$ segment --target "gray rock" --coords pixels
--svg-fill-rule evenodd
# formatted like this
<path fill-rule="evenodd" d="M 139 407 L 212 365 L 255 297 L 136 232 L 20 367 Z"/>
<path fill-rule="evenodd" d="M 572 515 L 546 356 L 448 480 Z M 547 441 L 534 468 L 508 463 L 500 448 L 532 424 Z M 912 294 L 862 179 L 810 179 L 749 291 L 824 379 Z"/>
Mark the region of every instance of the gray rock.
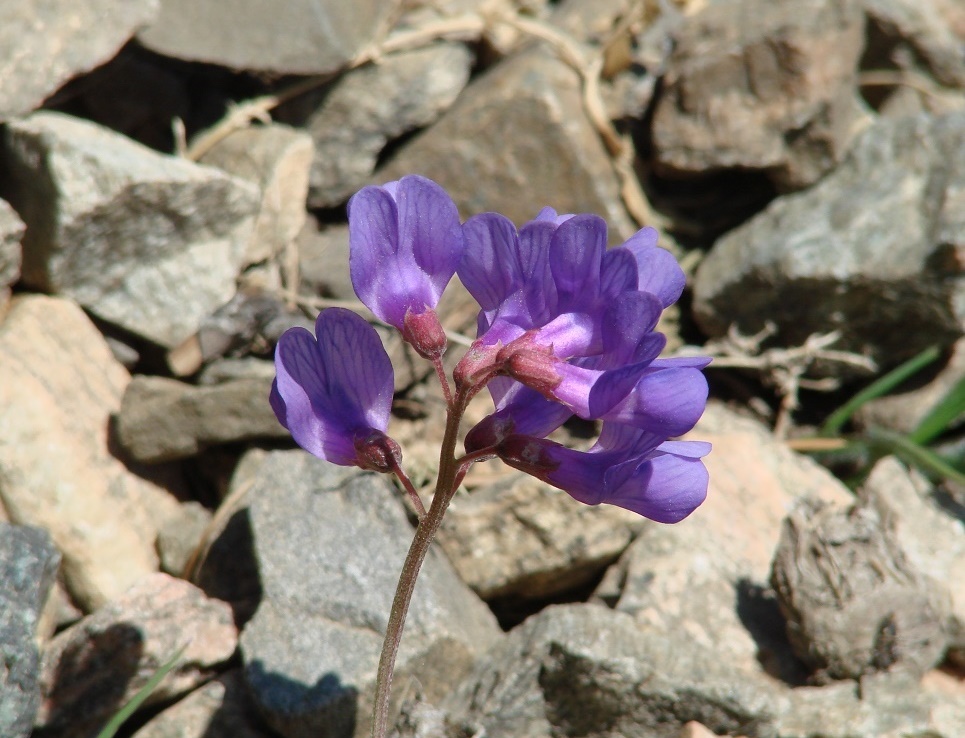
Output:
<path fill-rule="evenodd" d="M 467 83 L 473 59 L 465 45 L 455 43 L 442 43 L 415 50 L 386 55 L 378 63 L 349 71 L 329 89 L 298 99 L 280 112 L 281 118 L 305 126 L 315 143 L 315 155 L 311 170 L 309 201 L 311 208 L 339 205 L 371 178 L 378 158 L 386 143 L 412 130 L 428 125 L 450 106 Z"/>
<path fill-rule="evenodd" d="M 314 150 L 311 137 L 305 133 L 277 123 L 264 126 L 253 126 L 236 131 L 218 143 L 199 160 L 201 164 L 217 167 L 234 176 L 256 183 L 261 193 L 261 205 L 252 236 L 245 254 L 244 265 L 260 262 L 283 253 L 292 243 L 304 224 L 306 217 L 305 208 L 309 176 Z"/>
<path fill-rule="evenodd" d="M 197 377 L 198 384 L 202 386 L 211 386 L 239 380 L 266 380 L 271 381 L 275 375 L 274 361 L 252 357 L 243 357 L 234 359 L 219 359 L 206 366 Z"/>
<path fill-rule="evenodd" d="M 901 736 L 927 736 L 931 738 L 955 738 L 965 732 L 965 698 L 961 695 L 930 694 L 921 690 L 918 680 L 909 674 L 882 674 L 862 678 L 859 686 L 849 681 L 823 687 L 800 687 L 794 690 L 786 710 L 779 715 L 772 728 L 773 733 L 783 738 L 812 738 L 817 735 L 828 738 L 897 738 Z"/>
<path fill-rule="evenodd" d="M 501 212 L 519 225 L 535 217 L 541 208 L 550 204 L 562 213 L 594 212 L 606 218 L 611 230 L 611 239 L 618 242 L 636 231 L 620 200 L 620 185 L 605 147 L 583 111 L 579 75 L 550 52 L 539 48 L 512 56 L 477 78 L 437 122 L 398 151 L 397 155 L 377 173 L 379 181 L 392 180 L 413 172 L 430 177 L 446 188 L 464 216 L 487 211 Z"/>
<path fill-rule="evenodd" d="M 228 5 L 216 1 L 162 0 L 160 13 L 156 21 L 138 35 L 139 42 L 158 53 L 192 61 L 198 61 L 235 68 L 286 74 L 324 74 L 338 70 L 368 45 L 377 41 L 383 33 L 399 0 L 365 0 L 349 3 L 332 0 L 298 0 L 278 6 L 261 3 L 256 0 L 241 0 Z"/>
<path fill-rule="evenodd" d="M 197 689 L 150 720 L 134 734 L 134 738 L 230 738 L 272 738 L 272 734 L 262 726 L 251 704 L 241 669 L 235 669 L 224 674 Z"/>
<path fill-rule="evenodd" d="M 652 130 L 655 164 L 664 173 L 691 175 L 731 169 L 764 171 L 780 188 L 800 188 L 813 183 L 837 163 L 848 146 L 861 113 L 856 94 L 856 72 L 863 44 L 864 19 L 859 0 L 786 0 L 764 3 L 753 0 L 723 0 L 706 5 L 680 26 L 653 115 Z"/>
<path fill-rule="evenodd" d="M 257 471 L 250 491 L 250 515 L 264 596 L 255 616 L 246 626 L 241 641 L 248 682 L 261 711 L 272 728 L 288 738 L 367 735 L 375 671 L 397 577 L 413 531 L 389 484 L 378 477 L 325 463 L 299 451 L 270 453 Z M 431 550 L 417 584 L 401 647 L 395 681 L 397 701 L 408 680 L 416 678 L 430 700 L 438 700 L 468 668 L 473 658 L 494 644 L 500 634 L 492 615 L 457 577 L 443 556 Z"/>
<path fill-rule="evenodd" d="M 965 55 L 962 50 L 965 39 L 965 11 L 957 0 L 860 0 L 872 26 L 885 40 L 881 45 L 890 44 L 887 62 L 905 68 L 911 59 L 920 64 L 938 81 L 945 85 L 960 88 L 965 87 Z"/>
<path fill-rule="evenodd" d="M 948 638 L 943 630 L 948 616 L 948 594 L 941 592 L 911 566 L 873 509 L 861 506 L 811 505 L 798 506 L 787 519 L 775 555 L 771 580 L 787 622 L 787 633 L 796 654 L 818 672 L 821 679 L 853 679 L 881 670 L 907 671 L 918 678 L 944 657 Z"/>
<path fill-rule="evenodd" d="M 886 457 L 875 465 L 859 494 L 877 512 L 890 538 L 901 552 L 905 560 L 918 576 L 926 579 L 951 605 L 946 631 L 949 638 L 950 657 L 965 666 L 965 579 L 960 575 L 965 569 L 965 522 L 937 504 L 931 488 L 920 476 L 913 475 L 892 457 Z"/>
<path fill-rule="evenodd" d="M 842 338 L 834 347 L 869 354 L 884 366 L 892 366 L 933 344 L 949 346 L 962 334 L 965 317 L 965 280 L 954 256 L 965 243 L 965 112 L 934 118 L 926 116 L 897 120 L 881 119 L 858 140 L 843 165 L 812 189 L 776 200 L 763 213 L 719 239 L 698 270 L 694 285 L 694 315 L 707 333 L 721 336 L 733 323 L 745 334 L 755 333 L 767 319 L 777 325 L 783 345 L 801 345 L 811 333 L 841 330 Z"/>
<path fill-rule="evenodd" d="M 593 605 L 552 606 L 526 621 L 477 663 L 470 675 L 441 702 L 452 722 L 463 727 L 463 735 L 479 735 L 481 730 L 489 738 L 547 738 L 564 735 L 592 738 L 677 738 L 684 724 L 695 719 L 720 734 L 767 735 L 762 727 L 775 718 L 773 693 L 778 687 L 737 678 L 728 660 L 710 657 L 698 661 L 676 648 L 687 634 L 642 630 L 632 616 Z"/>
<path fill-rule="evenodd" d="M 193 456 L 206 446 L 260 438 L 288 438 L 288 432 L 277 420 L 268 403 L 271 379 L 242 379 L 212 386 L 198 387 L 162 377 L 138 375 L 133 378 L 124 395 L 117 421 L 118 440 L 131 457 L 141 462 L 154 463 Z"/>
<path fill-rule="evenodd" d="M 0 659 L 4 665 L 0 677 L 0 734 L 8 738 L 26 738 L 32 732 L 34 719 L 40 703 L 39 658 L 37 647 L 38 625 L 44 605 L 55 578 L 60 556 L 46 532 L 38 528 L 11 525 L 0 522 L 0 579 L 3 583 L 0 593 Z"/>
<path fill-rule="evenodd" d="M 773 677 L 793 683 L 805 676 L 791 653 L 784 632 L 784 624 L 768 583 L 771 561 L 787 510 L 802 496 L 843 504 L 852 498 L 848 490 L 822 467 L 786 449 L 761 424 L 740 418 L 720 405 L 711 403 L 691 437 L 712 442 L 714 451 L 704 460 L 711 478 L 707 500 L 687 519 L 672 526 L 648 524 L 601 586 L 600 597 L 613 603 L 616 609 L 633 615 L 643 631 L 662 634 L 673 641 L 673 648 L 693 662 L 724 661 L 747 683 L 762 683 Z"/>
<path fill-rule="evenodd" d="M 645 520 L 636 514 L 611 506 L 590 507 L 576 502 L 566 494 L 527 475 L 514 474 L 506 481 L 484 487 L 456 499 L 447 514 L 439 534 L 439 543 L 463 580 L 483 598 L 510 597 L 517 599 L 541 599 L 588 584 L 619 556 L 645 524 Z"/>
<path fill-rule="evenodd" d="M 0 200 L 0 308 L 9 300 L 10 288 L 20 277 L 22 257 L 21 239 L 25 230 L 25 226 L 16 213 L 4 200 Z"/>
<path fill-rule="evenodd" d="M 42 663 L 43 700 L 36 724 L 65 738 L 88 736 L 100 729 L 121 706 L 138 692 L 158 669 L 184 647 L 176 665 L 161 681 L 147 699 L 146 704 L 157 704 L 181 695 L 202 684 L 235 653 L 237 632 L 232 622 L 230 609 L 225 603 L 207 599 L 197 587 L 159 572 L 144 578 L 121 597 L 59 634 L 44 648 Z"/>
<path fill-rule="evenodd" d="M 0 9 L 0 77 L 4 82 L 0 91 L 0 120 L 22 116 L 37 107 L 64 83 L 110 59 L 133 34 L 157 15 L 159 0 L 137 0 L 119 5 L 111 0 L 94 0 L 80 4 L 57 0 L 46 0 L 41 2 L 20 3 L 6 2 Z"/>
<path fill-rule="evenodd" d="M 232 296 L 259 202 L 255 186 L 180 158 L 164 156 L 89 122 L 56 113 L 42 112 L 8 125 L 5 140 L 8 168 L 2 188 L 28 226 L 23 245 L 23 282 L 34 288 L 70 296 L 99 317 L 165 347 L 173 347 L 196 331 L 201 319 Z"/>

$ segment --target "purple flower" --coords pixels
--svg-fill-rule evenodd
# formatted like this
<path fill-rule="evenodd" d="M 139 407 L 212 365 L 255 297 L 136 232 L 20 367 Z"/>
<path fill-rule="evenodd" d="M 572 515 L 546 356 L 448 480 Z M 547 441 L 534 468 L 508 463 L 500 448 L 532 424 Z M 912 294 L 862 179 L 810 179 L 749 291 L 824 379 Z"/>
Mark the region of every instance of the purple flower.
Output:
<path fill-rule="evenodd" d="M 348 203 L 351 275 L 354 288 L 359 298 L 377 317 L 401 331 L 404 337 L 424 356 L 431 358 L 440 356 L 445 346 L 445 337 L 434 310 L 446 286 L 455 272 L 464 252 L 464 239 L 457 209 L 451 198 L 439 185 L 419 175 L 410 175 L 381 186 L 367 186 L 354 195 Z"/>
<path fill-rule="evenodd" d="M 699 459 L 709 451 L 709 445 L 668 441 L 692 428 L 704 410 L 708 388 L 702 370 L 709 358 L 658 359 L 666 338 L 655 330 L 661 311 L 678 299 L 685 285 L 684 274 L 670 253 L 656 246 L 656 231 L 644 228 L 618 248 L 606 250 L 606 223 L 592 215 L 559 216 L 549 208 L 517 232 L 509 221 L 495 213 L 475 217 L 465 224 L 467 248 L 459 269 L 460 278 L 480 304 L 477 339 L 457 371 L 464 384 L 488 384 L 497 409 L 470 430 L 465 441 L 467 452 L 475 454 L 495 453 L 506 462 L 563 489 L 582 502 L 616 504 L 665 523 L 681 519 L 699 505 L 706 493 L 708 474 Z M 573 415 L 605 421 L 599 442 L 587 452 L 573 451 L 544 438 Z"/>
<path fill-rule="evenodd" d="M 598 442 L 586 452 L 576 451 L 551 441 L 523 436 L 510 436 L 499 445 L 499 456 L 504 462 L 563 490 L 581 502 L 592 505 L 603 503 L 616 505 L 662 523 L 675 523 L 685 518 L 705 500 L 708 484 L 708 473 L 700 459 L 711 451 L 710 443 L 691 441 L 665 441 L 653 434 L 624 425 L 605 423 Z"/>
<path fill-rule="evenodd" d="M 363 319 L 349 310 L 331 308 L 321 312 L 316 321 L 316 336 L 301 327 L 291 328 L 280 337 L 275 352 L 276 377 L 272 385 L 269 401 L 280 423 L 289 430 L 297 443 L 313 455 L 339 465 L 356 465 L 366 469 L 389 472 L 398 464 L 400 457 L 397 444 L 386 435 L 394 387 L 393 368 L 376 331 Z"/>

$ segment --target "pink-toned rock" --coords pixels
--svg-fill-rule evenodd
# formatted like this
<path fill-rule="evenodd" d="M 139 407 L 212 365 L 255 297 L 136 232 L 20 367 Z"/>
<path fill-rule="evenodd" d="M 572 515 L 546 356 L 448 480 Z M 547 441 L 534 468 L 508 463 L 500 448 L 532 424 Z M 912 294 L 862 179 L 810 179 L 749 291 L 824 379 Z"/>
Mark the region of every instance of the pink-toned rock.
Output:
<path fill-rule="evenodd" d="M 207 598 L 196 586 L 158 572 L 144 578 L 120 597 L 56 636 L 45 648 L 42 657 L 42 702 L 36 724 L 53 731 L 61 738 L 71 738 L 91 735 L 144 686 L 154 673 L 184 647 L 175 666 L 153 690 L 146 704 L 166 701 L 189 691 L 209 678 L 217 666 L 227 661 L 235 651 L 238 635 L 227 603 Z"/>
<path fill-rule="evenodd" d="M 105 341 L 80 308 L 70 301 L 42 296 L 16 298 L 0 325 L 0 462 L 0 495 L 12 521 L 46 528 L 63 555 L 62 575 L 76 603 L 89 611 L 113 599 L 141 577 L 156 570 L 159 562 L 153 547 L 157 529 L 147 509 L 175 508 L 176 502 L 166 491 L 128 471 L 109 451 L 109 419 L 118 409 L 130 375 L 113 357 Z"/>

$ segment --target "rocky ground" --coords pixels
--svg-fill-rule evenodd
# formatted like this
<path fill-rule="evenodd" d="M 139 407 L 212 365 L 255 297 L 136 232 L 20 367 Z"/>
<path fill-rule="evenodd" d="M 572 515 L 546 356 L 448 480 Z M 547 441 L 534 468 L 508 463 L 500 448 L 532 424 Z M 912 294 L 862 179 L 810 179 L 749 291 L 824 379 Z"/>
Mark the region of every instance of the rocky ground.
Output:
<path fill-rule="evenodd" d="M 413 531 L 412 513 L 388 478 L 325 464 L 295 448 L 267 405 L 274 340 L 328 304 L 355 304 L 348 273 L 344 202 L 362 185 L 420 172 L 447 187 L 465 216 L 493 209 L 523 223 L 544 206 L 605 216 L 616 244 L 642 225 L 654 225 L 688 271 L 691 287 L 664 325 L 672 350 L 713 353 L 711 404 L 692 437 L 712 441 L 709 500 L 681 525 L 661 526 L 616 508 L 586 508 L 555 489 L 492 462 L 477 466 L 456 499 L 417 588 L 394 684 L 399 738 L 827 737 L 965 736 L 965 487 L 883 454 L 824 467 L 802 452 L 827 414 L 876 377 L 933 345 L 942 357 L 898 391 L 864 406 L 845 432 L 908 434 L 965 371 L 965 7 L 959 0 L 479 0 L 241 3 L 189 0 L 29 0 L 0 7 L 0 647 L 0 734 L 6 738 L 90 738 L 177 652 L 176 665 L 120 733 L 137 738 L 338 738 L 367 735 L 376 661 L 398 570 Z M 402 443 L 411 477 L 430 482 L 443 405 L 422 364 L 386 329 L 382 336 L 398 370 L 392 435 Z M 456 288 L 441 308 L 457 356 L 475 321 L 472 301 Z M 937 443 L 962 460 L 961 426 L 952 422 Z M 575 444 L 593 434 L 585 425 L 566 429 Z"/>

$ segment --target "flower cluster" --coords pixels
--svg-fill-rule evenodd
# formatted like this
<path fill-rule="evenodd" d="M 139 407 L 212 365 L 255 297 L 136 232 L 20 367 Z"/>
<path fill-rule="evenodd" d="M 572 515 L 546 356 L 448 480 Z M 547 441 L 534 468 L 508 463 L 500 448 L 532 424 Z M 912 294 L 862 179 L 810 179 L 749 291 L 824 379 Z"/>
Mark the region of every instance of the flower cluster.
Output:
<path fill-rule="evenodd" d="M 620 246 L 608 250 L 606 222 L 593 214 L 559 215 L 548 207 L 518 230 L 506 217 L 488 212 L 461 223 L 455 205 L 442 188 L 424 177 L 409 176 L 380 187 L 365 187 L 348 203 L 352 277 L 357 296 L 380 320 L 398 329 L 419 354 L 433 362 L 443 384 L 455 428 L 470 398 L 487 387 L 496 409 L 467 433 L 464 456 L 454 461 L 455 484 L 473 461 L 494 456 L 565 491 L 586 504 L 610 503 L 667 524 L 685 518 L 704 500 L 709 477 L 700 459 L 710 451 L 709 443 L 669 440 L 690 430 L 701 415 L 708 395 L 703 358 L 658 359 L 666 338 L 655 329 L 662 311 L 680 297 L 685 277 L 672 255 L 657 246 L 657 232 L 645 227 Z M 319 314 L 315 337 L 303 329 L 291 329 L 278 342 L 271 405 L 300 446 L 324 460 L 402 475 L 399 447 L 386 435 L 393 387 L 393 369 L 373 327 L 347 310 L 329 309 Z M 434 308 L 455 273 L 480 306 L 477 338 L 453 371 L 454 393 L 440 363 L 447 341 Z M 572 450 L 546 437 L 573 416 L 602 422 L 598 441 L 586 451 Z"/>

